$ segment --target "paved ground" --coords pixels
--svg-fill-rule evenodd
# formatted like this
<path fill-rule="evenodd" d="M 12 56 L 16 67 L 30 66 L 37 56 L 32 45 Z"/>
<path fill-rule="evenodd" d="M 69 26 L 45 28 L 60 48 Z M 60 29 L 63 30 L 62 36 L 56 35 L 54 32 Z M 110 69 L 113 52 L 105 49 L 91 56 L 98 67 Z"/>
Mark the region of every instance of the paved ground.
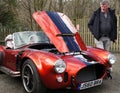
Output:
<path fill-rule="evenodd" d="M 100 86 L 99 86 L 89 89 L 83 91 L 79 91 L 63 90 L 56 90 L 52 91 L 54 90 L 50 90 L 46 93 L 120 93 L 120 54 L 115 54 L 117 57 L 117 61 L 115 65 L 113 65 L 113 71 L 112 76 L 113 74 L 113 79 L 111 80 L 104 80 L 103 84 Z M 23 88 L 22 85 L 20 78 L 12 78 L 4 74 L 1 74 L 0 72 L 0 93 L 26 93 Z"/>

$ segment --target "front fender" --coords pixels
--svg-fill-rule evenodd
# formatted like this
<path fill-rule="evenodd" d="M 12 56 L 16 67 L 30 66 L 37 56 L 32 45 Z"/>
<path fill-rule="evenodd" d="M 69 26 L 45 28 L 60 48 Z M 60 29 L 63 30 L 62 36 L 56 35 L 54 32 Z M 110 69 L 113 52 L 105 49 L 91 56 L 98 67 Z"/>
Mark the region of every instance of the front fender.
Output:
<path fill-rule="evenodd" d="M 94 47 L 87 47 L 87 53 L 92 56 L 97 60 L 99 60 L 99 62 L 107 66 L 108 64 L 108 56 L 110 53 L 110 52 L 103 49 L 98 48 Z"/>
<path fill-rule="evenodd" d="M 24 59 L 28 58 L 32 60 L 40 72 L 40 70 L 42 70 L 44 65 L 48 65 L 48 66 L 53 64 L 58 58 L 59 60 L 59 57 L 54 54 L 46 52 L 40 51 L 30 51 L 26 53 L 26 52 L 23 53 L 21 58 Z"/>

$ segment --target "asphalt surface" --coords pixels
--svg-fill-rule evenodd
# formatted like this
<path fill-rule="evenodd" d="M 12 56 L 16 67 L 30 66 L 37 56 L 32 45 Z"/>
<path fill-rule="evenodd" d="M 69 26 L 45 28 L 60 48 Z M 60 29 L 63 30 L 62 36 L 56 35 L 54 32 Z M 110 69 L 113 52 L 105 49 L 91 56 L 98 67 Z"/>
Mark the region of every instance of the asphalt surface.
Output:
<path fill-rule="evenodd" d="M 104 80 L 102 85 L 88 89 L 87 90 L 77 91 L 73 90 L 75 91 L 71 90 L 48 90 L 47 93 L 120 93 L 120 54 L 115 54 L 117 57 L 117 61 L 113 66 L 113 74 L 112 72 L 113 79 L 111 80 L 108 79 Z M 22 85 L 21 80 L 20 78 L 15 78 L 9 77 L 9 76 L 2 73 L 0 73 L 0 93 L 26 93 Z"/>

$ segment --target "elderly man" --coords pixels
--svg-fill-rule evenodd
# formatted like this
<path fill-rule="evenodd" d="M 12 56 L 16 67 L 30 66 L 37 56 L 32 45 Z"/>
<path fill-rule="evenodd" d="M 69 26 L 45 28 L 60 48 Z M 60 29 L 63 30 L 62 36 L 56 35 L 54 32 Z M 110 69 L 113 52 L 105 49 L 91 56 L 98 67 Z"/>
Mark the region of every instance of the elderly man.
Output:
<path fill-rule="evenodd" d="M 100 8 L 99 8 L 95 11 L 94 12 L 91 18 L 88 23 L 88 26 L 93 35 L 95 39 L 95 41 L 96 47 L 104 49 L 109 51 L 110 47 L 110 41 L 111 41 L 115 42 L 117 38 L 117 19 L 115 14 L 115 10 L 112 10 L 109 6 L 109 1 L 105 0 L 101 2 L 100 3 Z"/>
<path fill-rule="evenodd" d="M 13 42 L 13 37 L 10 33 L 5 39 L 6 44 L 6 48 L 7 48 L 10 49 L 8 48 L 12 49 L 14 45 Z"/>

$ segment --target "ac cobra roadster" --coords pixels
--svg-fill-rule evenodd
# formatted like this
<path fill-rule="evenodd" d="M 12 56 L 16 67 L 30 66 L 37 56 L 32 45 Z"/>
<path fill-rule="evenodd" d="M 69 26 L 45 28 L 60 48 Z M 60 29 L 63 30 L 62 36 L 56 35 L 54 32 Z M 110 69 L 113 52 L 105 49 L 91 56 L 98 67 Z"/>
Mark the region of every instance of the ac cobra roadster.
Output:
<path fill-rule="evenodd" d="M 76 29 L 70 20 L 65 14 L 57 12 L 52 12 L 42 11 L 38 12 L 34 12 L 33 17 L 38 24 L 39 24 L 43 31 L 25 31 L 17 32 L 13 33 L 10 39 L 9 38 L 7 39 L 12 41 L 12 47 L 0 45 L 0 71 L 1 71 L 13 77 L 21 77 L 24 88 L 25 89 L 27 93 L 46 93 L 47 88 L 48 89 L 72 89 L 81 90 L 89 88 L 96 86 L 101 85 L 105 77 L 106 78 L 112 78 L 111 73 L 111 69 L 116 60 L 114 55 L 108 51 L 94 47 L 88 46 L 86 46 Z"/>

